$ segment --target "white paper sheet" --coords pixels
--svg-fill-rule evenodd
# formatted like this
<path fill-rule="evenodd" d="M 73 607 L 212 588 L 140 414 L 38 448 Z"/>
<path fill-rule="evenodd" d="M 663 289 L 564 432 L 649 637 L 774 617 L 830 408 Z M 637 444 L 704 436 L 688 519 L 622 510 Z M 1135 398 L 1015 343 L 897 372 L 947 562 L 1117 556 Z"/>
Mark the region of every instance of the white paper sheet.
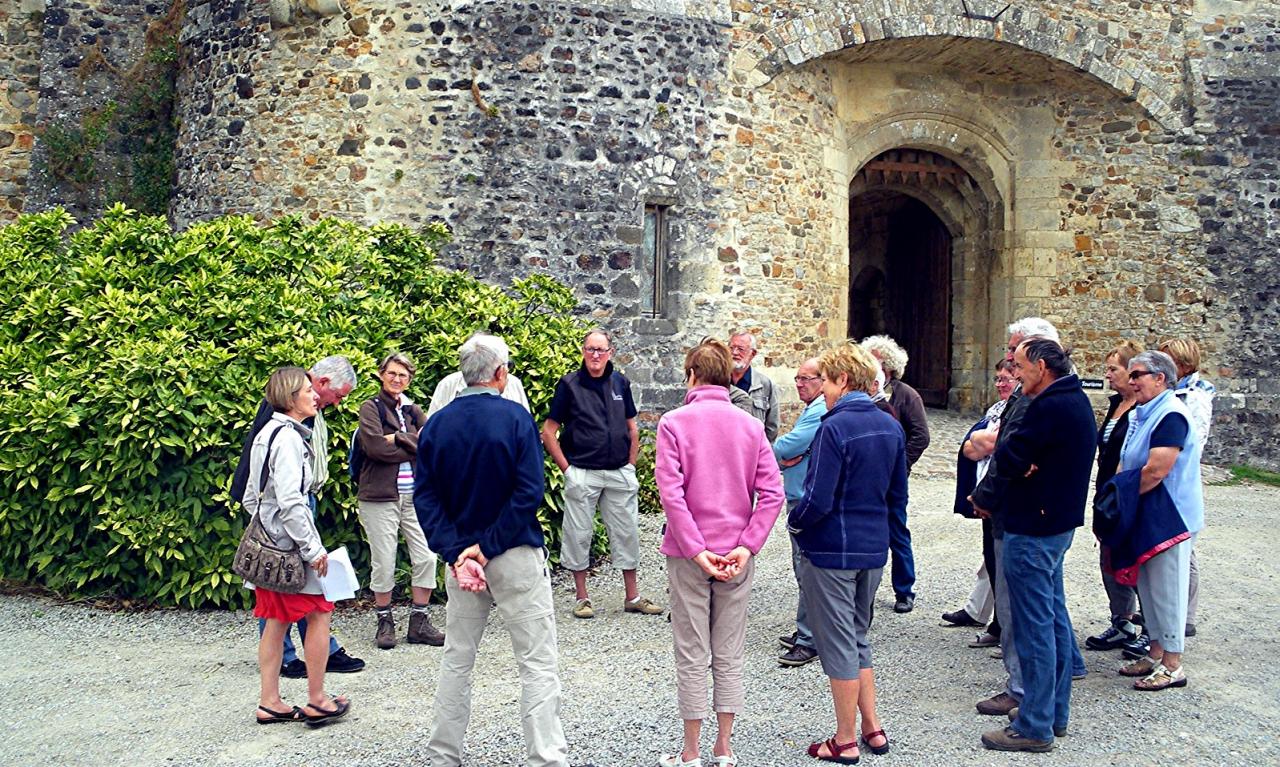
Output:
<path fill-rule="evenodd" d="M 359 587 L 359 583 L 345 545 L 329 552 L 327 574 L 319 578 L 325 600 L 332 602 L 354 598 L 355 592 Z"/>

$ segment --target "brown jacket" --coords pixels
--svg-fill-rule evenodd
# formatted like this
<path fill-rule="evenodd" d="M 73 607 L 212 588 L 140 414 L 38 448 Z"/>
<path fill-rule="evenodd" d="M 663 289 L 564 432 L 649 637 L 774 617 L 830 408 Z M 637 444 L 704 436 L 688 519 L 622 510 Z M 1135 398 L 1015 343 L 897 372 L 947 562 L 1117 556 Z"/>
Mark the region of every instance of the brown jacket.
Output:
<path fill-rule="evenodd" d="M 415 462 L 419 430 L 425 423 L 426 416 L 418 405 L 412 403 L 404 411 L 407 431 L 400 430 L 396 412 L 397 400 L 384 391 L 380 391 L 376 398 L 382 401 L 385 420 L 381 418 L 374 399 L 367 400 L 360 406 L 358 437 L 365 455 L 360 473 L 357 498 L 362 501 L 397 501 L 399 497 L 397 489 L 397 476 L 400 463 L 408 461 L 411 465 Z M 385 440 L 385 434 L 395 434 L 394 441 Z"/>

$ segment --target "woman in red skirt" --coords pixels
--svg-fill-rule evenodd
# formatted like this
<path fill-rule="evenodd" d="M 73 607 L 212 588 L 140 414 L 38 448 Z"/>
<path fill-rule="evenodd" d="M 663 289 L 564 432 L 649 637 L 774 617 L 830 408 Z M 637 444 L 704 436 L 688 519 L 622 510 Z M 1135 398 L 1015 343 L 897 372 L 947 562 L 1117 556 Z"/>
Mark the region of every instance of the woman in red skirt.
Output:
<path fill-rule="evenodd" d="M 327 573 L 327 552 L 313 521 L 308 499 L 312 471 L 309 429 L 301 421 L 317 414 L 317 399 L 305 370 L 294 366 L 276 370 L 267 383 L 265 396 L 276 413 L 256 437 L 252 447 L 250 473 L 243 501 L 246 509 L 259 514 L 262 525 L 277 546 L 288 548 L 296 543 L 310 568 L 305 586 L 300 593 L 286 594 L 256 587 L 254 615 L 267 621 L 257 649 L 261 680 L 260 699 L 256 717 L 259 724 L 305 721 L 310 726 L 320 726 L 345 715 L 351 705 L 345 696 L 330 697 L 323 688 L 329 649 L 330 615 L 335 605 L 325 599 L 318 578 Z M 308 684 L 308 701 L 304 707 L 290 706 L 281 699 L 279 683 L 284 637 L 289 625 L 305 617 L 308 623 L 304 644 Z M 265 464 L 271 467 L 264 487 L 260 480 Z"/>

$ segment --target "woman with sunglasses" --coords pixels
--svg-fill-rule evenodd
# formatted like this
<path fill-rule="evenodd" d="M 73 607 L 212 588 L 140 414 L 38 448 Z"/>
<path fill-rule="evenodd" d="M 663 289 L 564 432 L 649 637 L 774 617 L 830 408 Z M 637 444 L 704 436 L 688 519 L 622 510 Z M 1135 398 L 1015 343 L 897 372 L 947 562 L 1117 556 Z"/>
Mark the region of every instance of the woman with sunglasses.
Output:
<path fill-rule="evenodd" d="M 1188 598 L 1190 555 L 1196 536 L 1203 526 L 1203 497 L 1200 468 L 1201 446 L 1188 408 L 1173 392 L 1178 378 L 1175 362 L 1163 352 L 1142 352 L 1129 361 L 1128 376 L 1137 402 L 1120 456 L 1120 472 L 1140 470 L 1139 494 L 1147 494 L 1163 486 L 1185 527 L 1185 535 L 1169 539 L 1174 543 L 1138 565 L 1137 588 L 1150 641 L 1148 654 L 1120 669 L 1121 675 L 1138 678 L 1134 689 L 1152 691 L 1187 685 L 1187 677 L 1182 663 Z"/>

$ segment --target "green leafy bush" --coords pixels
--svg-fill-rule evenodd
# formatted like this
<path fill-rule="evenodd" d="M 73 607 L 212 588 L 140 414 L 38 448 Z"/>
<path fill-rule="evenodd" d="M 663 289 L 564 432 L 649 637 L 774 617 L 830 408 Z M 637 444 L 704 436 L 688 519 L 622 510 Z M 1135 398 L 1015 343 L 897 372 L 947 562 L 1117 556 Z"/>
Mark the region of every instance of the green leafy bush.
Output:
<path fill-rule="evenodd" d="M 570 290 L 544 276 L 517 282 L 508 292 L 432 264 L 436 247 L 447 237 L 442 227 L 416 232 L 393 224 L 365 227 L 329 219 L 309 226 L 291 217 L 263 227 L 244 217 L 226 217 L 174 233 L 163 218 L 141 216 L 118 205 L 93 225 L 69 235 L 73 221 L 63 210 L 27 215 L 0 230 L 0 269 L 0 373 L 9 391 L 0 401 L 0 577 L 40 583 L 66 595 L 117 595 L 156 603 L 190 606 L 242 606 L 249 600 L 228 567 L 248 515 L 226 495 L 239 450 L 270 370 L 283 364 L 309 364 L 329 354 L 346 354 L 361 376 L 356 390 L 326 416 L 330 429 L 331 478 L 319 505 L 319 528 L 328 545 L 347 544 L 360 569 L 367 554 L 345 461 L 359 403 L 377 392 L 376 359 L 393 349 L 407 352 L 419 365 L 411 396 L 425 403 L 437 381 L 456 367 L 456 348 L 473 329 L 485 327 L 507 339 L 535 413 L 545 413 L 557 378 L 576 365 L 581 328 Z M 559 551 L 559 472 L 552 468 L 542 520 L 553 552 Z"/>

